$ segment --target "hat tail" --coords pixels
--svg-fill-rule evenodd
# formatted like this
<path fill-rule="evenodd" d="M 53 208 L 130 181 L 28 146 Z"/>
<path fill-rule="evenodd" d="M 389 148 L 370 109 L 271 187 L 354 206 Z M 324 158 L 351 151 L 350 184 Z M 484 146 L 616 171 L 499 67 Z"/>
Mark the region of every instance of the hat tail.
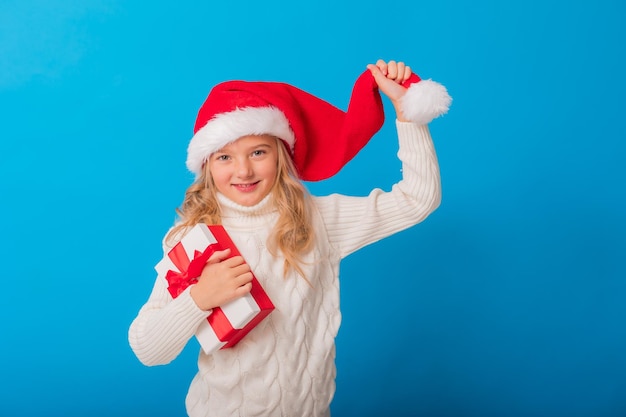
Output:
<path fill-rule="evenodd" d="M 339 136 L 338 141 L 341 145 L 339 150 L 344 161 L 349 161 L 356 155 L 383 126 L 385 118 L 382 100 L 376 83 L 369 70 L 365 70 L 355 82 Z"/>
<path fill-rule="evenodd" d="M 382 126 L 384 122 L 384 109 L 377 85 L 369 70 L 359 76 L 353 87 L 347 111 L 343 111 L 333 105 L 296 88 L 291 89 L 291 95 L 296 104 L 280 107 L 289 120 L 296 137 L 294 149 L 294 161 L 301 179 L 308 181 L 318 181 L 331 177 L 341 170 L 369 141 Z"/>

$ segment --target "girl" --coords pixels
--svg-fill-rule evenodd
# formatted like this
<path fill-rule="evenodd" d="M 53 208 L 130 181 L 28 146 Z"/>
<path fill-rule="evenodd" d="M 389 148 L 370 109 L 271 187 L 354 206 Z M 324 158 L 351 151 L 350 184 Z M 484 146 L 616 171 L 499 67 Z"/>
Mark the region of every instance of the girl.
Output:
<path fill-rule="evenodd" d="M 166 364 L 176 358 L 212 309 L 251 291 L 252 270 L 276 308 L 233 348 L 219 350 L 209 355 L 199 352 L 198 371 L 190 386 L 185 403 L 189 416 L 328 416 L 335 389 L 335 340 L 340 323 L 338 271 L 341 259 L 360 248 L 412 226 L 425 219 L 440 204 L 440 185 L 437 159 L 427 125 L 431 119 L 447 112 L 451 100 L 444 87 L 429 80 L 421 80 L 402 62 L 378 60 L 356 82 L 347 113 L 288 84 L 234 81 L 216 85 L 199 111 L 194 135 L 189 145 L 187 165 L 197 178 L 187 191 L 176 223 L 164 240 L 165 253 L 196 223 L 222 224 L 243 256 L 229 257 L 229 250 L 213 253 L 197 282 L 173 300 L 168 292 L 166 279 L 159 274 L 150 296 L 129 328 L 129 342 L 136 356 L 147 366 Z M 378 89 L 390 99 L 395 110 L 403 177 L 388 193 L 376 188 L 366 197 L 352 197 L 336 194 L 324 197 L 309 196 L 301 180 L 319 180 L 333 175 L 359 151 L 382 125 L 384 115 Z"/>

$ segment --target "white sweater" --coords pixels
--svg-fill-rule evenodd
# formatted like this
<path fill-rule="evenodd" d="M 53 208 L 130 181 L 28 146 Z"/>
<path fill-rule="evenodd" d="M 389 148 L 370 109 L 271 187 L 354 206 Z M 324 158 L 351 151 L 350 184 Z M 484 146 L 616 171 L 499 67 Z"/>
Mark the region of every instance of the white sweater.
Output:
<path fill-rule="evenodd" d="M 283 259 L 272 257 L 266 249 L 265 242 L 277 215 L 266 199 L 254 207 L 243 207 L 221 197 L 223 225 L 249 265 L 276 308 L 233 348 L 220 350 L 210 355 L 199 352 L 198 372 L 191 383 L 186 400 L 187 412 L 191 417 L 210 416 L 263 416 L 304 417 L 329 415 L 329 407 L 335 391 L 335 340 L 341 321 L 339 306 L 339 266 L 341 259 L 360 248 L 414 225 L 426 218 L 440 203 L 440 180 L 437 159 L 427 126 L 396 122 L 400 145 L 398 155 L 402 163 L 403 179 L 388 193 L 376 188 L 366 197 L 353 197 L 336 194 L 313 198 L 317 248 L 305 259 L 304 271 L 312 285 L 293 273 L 284 279 L 282 275 Z M 167 364 L 177 357 L 208 313 L 199 309 L 190 296 L 189 288 L 174 300 L 168 292 L 165 278 L 158 275 L 151 295 L 129 328 L 129 343 L 140 361 L 147 365 Z"/>

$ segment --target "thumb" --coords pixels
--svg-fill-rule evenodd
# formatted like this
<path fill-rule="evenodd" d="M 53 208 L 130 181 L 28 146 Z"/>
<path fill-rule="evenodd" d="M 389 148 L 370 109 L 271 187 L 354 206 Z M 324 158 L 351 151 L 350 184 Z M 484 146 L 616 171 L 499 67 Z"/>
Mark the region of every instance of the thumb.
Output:
<path fill-rule="evenodd" d="M 383 92 L 394 104 L 396 106 L 397 103 L 406 92 L 407 89 L 393 80 L 388 78 L 377 65 L 372 64 L 368 64 L 367 67 L 373 76 L 376 83 L 381 92 Z"/>
<path fill-rule="evenodd" d="M 367 68 L 373 76 L 377 83 L 378 85 L 383 80 L 381 79 L 386 79 L 386 77 L 383 73 L 379 67 L 373 64 L 369 64 L 368 63 Z"/>

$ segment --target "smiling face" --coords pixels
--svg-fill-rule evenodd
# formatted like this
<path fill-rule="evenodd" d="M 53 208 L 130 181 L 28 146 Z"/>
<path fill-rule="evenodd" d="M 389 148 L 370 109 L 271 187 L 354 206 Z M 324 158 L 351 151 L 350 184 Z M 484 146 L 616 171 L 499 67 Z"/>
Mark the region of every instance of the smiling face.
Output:
<path fill-rule="evenodd" d="M 234 202 L 243 206 L 252 206 L 258 203 L 269 194 L 276 180 L 277 175 L 278 149 L 277 138 L 267 135 L 252 135 L 242 137 L 224 147 L 210 156 L 207 162 L 209 172 L 218 191 Z"/>

